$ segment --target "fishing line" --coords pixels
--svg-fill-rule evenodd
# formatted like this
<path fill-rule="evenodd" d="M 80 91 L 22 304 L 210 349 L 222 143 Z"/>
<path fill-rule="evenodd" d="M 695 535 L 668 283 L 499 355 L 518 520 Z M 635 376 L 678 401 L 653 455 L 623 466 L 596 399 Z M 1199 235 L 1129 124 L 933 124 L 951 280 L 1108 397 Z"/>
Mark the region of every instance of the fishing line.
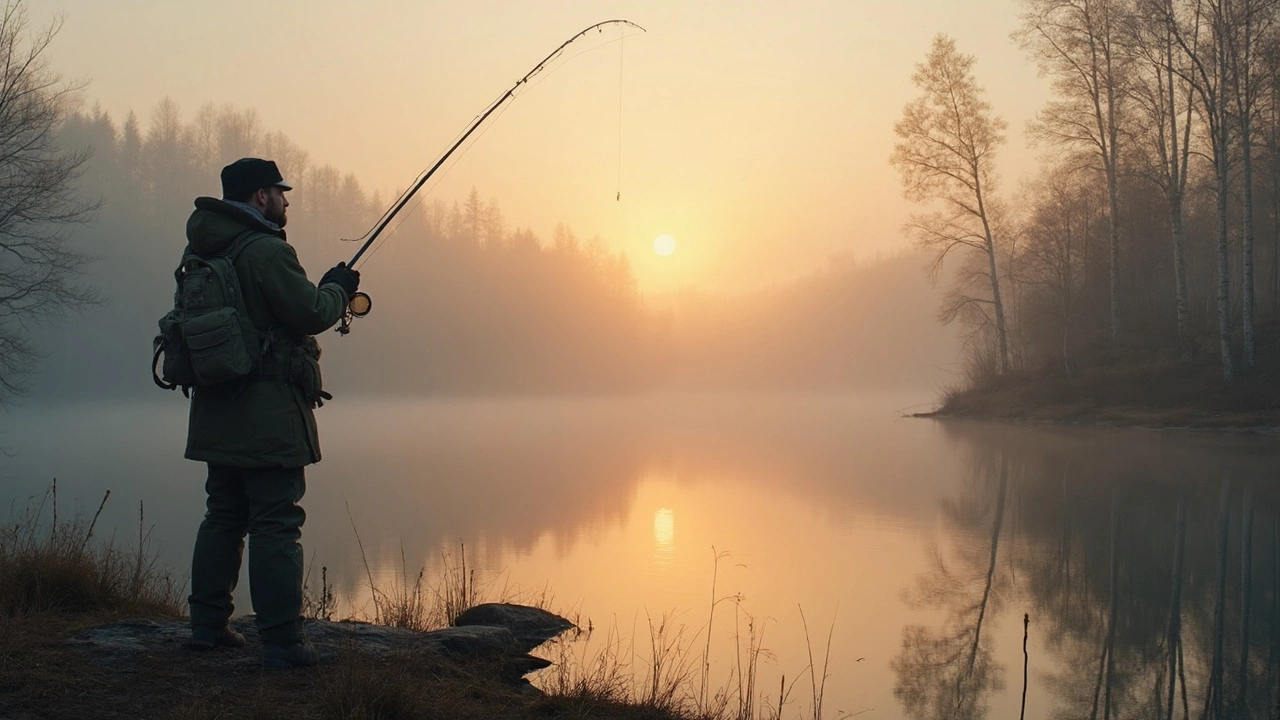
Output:
<path fill-rule="evenodd" d="M 531 90 L 539 85 L 556 72 L 563 68 L 568 62 L 580 56 L 601 50 L 615 43 L 620 43 L 628 35 L 623 35 L 616 39 L 607 41 L 593 47 L 578 52 L 573 55 L 567 57 L 553 68 L 543 73 L 540 73 L 537 81 L 528 85 L 528 90 Z M 519 97 L 519 94 L 523 94 L 524 89 L 514 97 Z"/>
<path fill-rule="evenodd" d="M 499 119 L 509 107 L 501 107 L 509 100 L 514 100 L 525 85 L 536 78 L 535 86 L 560 69 L 568 60 L 609 44 L 603 44 L 563 59 L 558 66 L 547 71 L 548 64 L 563 57 L 564 49 L 593 30 L 602 33 L 605 25 L 631 26 L 644 33 L 644 28 L 624 19 L 613 19 L 594 24 L 573 35 L 544 58 L 484 110 L 453 143 L 427 170 L 416 177 L 410 188 L 401 194 L 386 213 L 382 215 L 371 230 L 363 235 L 364 241 L 347 265 L 354 268 L 391 222 L 438 171 L 444 168 L 446 174 L 457 164 L 457 160 L 448 168 L 443 167 L 455 152 L 462 148 L 464 156 L 473 146 L 475 141 L 463 148 L 468 139 L 489 117 L 502 108 Z M 349 334 L 352 321 L 368 314 L 373 303 L 367 293 L 357 292 L 349 300 L 347 310 L 337 328 L 340 334 Z M 411 210 L 416 209 L 423 198 L 419 197 Z M 385 243 L 386 238 L 382 238 L 374 250 Z M 404 224 L 402 218 L 395 229 Z M 440 184 L 438 178 L 433 188 Z M 625 37 L 625 30 L 618 41 Z"/>
<path fill-rule="evenodd" d="M 619 38 L 608 41 L 563 58 L 557 57 L 557 64 L 541 73 L 535 83 L 526 83 L 526 87 L 512 94 L 513 103 L 501 108 L 490 124 L 483 128 L 477 136 L 460 149 L 459 155 L 450 162 L 430 185 L 423 187 L 420 195 L 405 209 L 406 214 L 362 256 L 356 268 L 364 265 L 368 258 L 377 252 L 386 242 L 421 205 L 426 196 L 430 194 L 470 151 L 474 146 L 501 118 L 525 92 L 531 91 L 561 69 L 570 61 L 582 55 L 600 50 L 616 42 L 621 46 L 627 35 L 623 34 Z M 361 236 L 349 240 L 358 242 L 367 238 L 372 231 L 412 189 L 414 185 L 429 170 L 423 170 L 415 179 L 397 198 L 372 227 Z M 501 94 L 473 116 L 473 122 L 501 100 Z M 622 89 L 620 84 L 619 93 L 619 157 L 621 157 L 621 125 Z M 621 172 L 619 159 L 618 184 L 616 199 L 620 199 L 620 182 Z M 468 131 L 464 130 L 455 135 L 451 144 Z"/>

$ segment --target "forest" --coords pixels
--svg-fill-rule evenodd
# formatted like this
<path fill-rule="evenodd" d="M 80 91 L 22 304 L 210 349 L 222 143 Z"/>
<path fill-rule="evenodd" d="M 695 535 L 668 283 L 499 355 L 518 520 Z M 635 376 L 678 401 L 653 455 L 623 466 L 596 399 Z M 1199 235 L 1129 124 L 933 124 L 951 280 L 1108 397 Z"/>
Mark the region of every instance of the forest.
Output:
<path fill-rule="evenodd" d="M 912 78 L 920 95 L 903 110 L 892 156 L 907 198 L 921 204 L 907 230 L 935 259 L 961 268 L 941 313 L 962 323 L 970 340 L 968 383 L 975 388 L 1014 375 L 1067 378 L 1118 365 L 1172 373 L 1166 379 L 1211 367 L 1215 387 L 1275 377 L 1277 347 L 1274 340 L 1280 306 L 1280 3 L 1261 0 L 1019 0 L 1019 27 L 1013 37 L 1052 87 L 1052 97 L 1026 129 L 1044 159 L 1036 175 L 1014 189 L 1001 187 L 997 161 L 1009 128 L 985 96 L 974 57 L 961 51 L 954 40 L 941 34 Z"/>
<path fill-rule="evenodd" d="M 932 320 L 939 293 L 926 281 L 924 256 L 912 251 L 860 261 L 850 256 L 833 257 L 809 275 L 733 296 L 689 288 L 662 296 L 641 292 L 626 258 L 599 237 L 581 238 L 562 224 L 546 239 L 505 219 L 497 202 L 475 190 L 453 202 L 431 196 L 398 217 L 362 267 L 362 288 L 374 297 L 374 310 L 345 337 L 324 337 L 326 384 L 335 394 L 518 394 L 611 393 L 658 389 L 809 391 L 920 386 L 943 382 L 955 340 Z M 326 268 L 355 254 L 355 239 L 371 226 L 391 200 L 366 192 L 356 176 L 317 162 L 280 132 L 264 129 L 254 110 L 205 105 L 188 118 L 168 98 L 155 105 L 144 123 L 132 112 L 119 123 L 98 106 L 70 114 L 60 129 L 63 146 L 90 150 L 76 189 L 81 202 L 100 204 L 92 220 L 75 227 L 72 247 L 91 258 L 82 279 L 101 301 L 36 334 L 46 357 L 31 389 L 38 397 L 134 396 L 155 391 L 146 375 L 156 322 L 172 303 L 174 269 L 184 247 L 183 227 L 195 196 L 219 195 L 218 170 L 237 157 L 254 155 L 275 159 L 291 184 L 288 236 L 314 279 Z"/>

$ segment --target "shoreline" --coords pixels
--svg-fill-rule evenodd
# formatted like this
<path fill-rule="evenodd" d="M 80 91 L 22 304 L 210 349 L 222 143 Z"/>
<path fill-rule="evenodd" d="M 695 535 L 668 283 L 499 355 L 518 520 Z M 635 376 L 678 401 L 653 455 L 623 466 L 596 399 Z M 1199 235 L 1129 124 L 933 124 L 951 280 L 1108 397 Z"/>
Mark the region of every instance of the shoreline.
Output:
<path fill-rule="evenodd" d="M 1053 408 L 1024 409 L 1020 412 L 981 412 L 948 410 L 944 407 L 933 411 L 913 413 L 907 416 L 918 419 L 975 421 L 1026 425 L 1074 427 L 1083 428 L 1149 430 L 1167 432 L 1197 432 L 1263 435 L 1280 434 L 1280 414 L 1267 413 L 1264 418 L 1257 413 L 1208 413 L 1188 410 L 1168 411 L 1140 408 L 1110 408 L 1090 413 L 1054 412 Z"/>

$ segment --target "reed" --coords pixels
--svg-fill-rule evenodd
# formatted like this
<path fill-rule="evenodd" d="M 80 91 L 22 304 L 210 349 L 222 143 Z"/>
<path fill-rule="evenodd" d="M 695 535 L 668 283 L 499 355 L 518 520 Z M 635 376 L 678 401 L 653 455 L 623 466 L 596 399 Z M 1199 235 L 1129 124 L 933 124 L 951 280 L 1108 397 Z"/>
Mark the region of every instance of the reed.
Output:
<path fill-rule="evenodd" d="M 475 565 L 468 566 L 465 543 L 460 541 L 457 556 L 442 551 L 438 575 L 434 583 L 428 583 L 426 567 L 421 568 L 411 576 L 402 542 L 400 549 L 401 559 L 400 573 L 382 586 L 376 581 L 364 546 L 348 505 L 347 512 L 360 554 L 374 607 L 373 623 L 420 631 L 432 630 L 452 626 L 463 612 L 480 603 L 489 586 L 479 584 Z M 321 601 L 326 597 L 322 584 Z M 313 601 L 312 605 L 320 606 L 319 601 Z"/>
<path fill-rule="evenodd" d="M 554 699 L 585 707 L 613 701 L 657 715 L 685 720 L 778 720 L 791 699 L 796 684 L 783 674 L 773 696 L 759 685 L 763 661 L 777 659 L 764 644 L 765 622 L 747 613 L 742 595 L 716 596 L 717 565 L 727 554 L 713 551 L 712 589 L 707 623 L 692 632 L 672 612 L 659 617 L 645 616 L 648 637 L 637 640 L 634 632 L 628 641 L 613 623 L 605 630 L 602 640 L 592 643 L 593 626 L 588 619 L 587 630 L 552 642 L 545 650 L 554 664 L 539 674 L 538 685 Z M 835 620 L 829 630 L 825 652 L 818 663 L 808 635 L 807 620 L 800 612 L 810 650 L 810 665 L 795 676 L 809 672 L 813 707 L 792 717 L 820 720 L 824 717 L 823 700 L 826 680 L 831 677 L 829 662 Z M 718 607 L 724 601 L 734 602 L 732 647 L 720 648 L 712 631 Z M 714 653 L 732 658 L 722 684 L 717 685 L 712 678 L 711 658 Z"/>
<path fill-rule="evenodd" d="M 168 572 L 158 567 L 141 503 L 137 546 L 128 549 L 116 547 L 112 542 L 94 544 L 90 542 L 98 517 L 110 494 L 106 493 L 97 513 L 88 523 L 79 516 L 58 518 L 56 479 L 34 509 L 29 508 L 0 529 L 0 616 L 13 617 L 43 612 L 80 612 L 143 613 L 174 617 L 181 616 L 184 602 L 182 587 Z M 51 506 L 50 517 L 45 519 L 45 506 Z"/>

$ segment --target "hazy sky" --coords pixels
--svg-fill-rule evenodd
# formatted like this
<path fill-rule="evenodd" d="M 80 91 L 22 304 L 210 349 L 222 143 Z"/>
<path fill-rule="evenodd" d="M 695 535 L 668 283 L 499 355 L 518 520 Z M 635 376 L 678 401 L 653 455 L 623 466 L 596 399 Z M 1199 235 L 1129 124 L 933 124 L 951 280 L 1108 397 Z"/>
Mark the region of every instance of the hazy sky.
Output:
<path fill-rule="evenodd" d="M 1010 143 L 1000 162 L 1010 192 L 1035 157 L 1022 142 L 1022 127 L 1047 98 L 1046 85 L 1008 36 L 1017 23 L 1014 0 L 811 0 L 718 2 L 686 0 L 577 0 L 433 2 L 422 0 L 296 0 L 197 2 L 193 0 L 28 0 L 33 26 L 61 13 L 66 23 L 50 57 L 63 74 L 91 81 L 87 94 L 119 120 L 132 108 L 144 123 L 161 97 L 171 96 L 189 120 L 204 102 L 256 108 L 265 129 L 281 130 L 310 153 L 313 163 L 331 163 L 389 199 L 443 152 L 481 110 L 560 43 L 589 24 L 614 17 L 632 20 L 649 31 L 618 43 L 616 29 L 570 47 L 567 56 L 597 48 L 562 65 L 523 92 L 431 191 L 430 198 L 462 199 L 472 187 L 500 204 L 509 225 L 528 226 L 546 241 L 561 220 L 582 237 L 598 235 L 631 258 L 643 290 L 664 290 L 683 285 L 738 290 L 807 273 L 833 253 L 852 252 L 863 258 L 902 245 L 901 226 L 909 210 L 888 160 L 895 137 L 891 127 L 915 92 L 909 77 L 937 32 L 946 31 L 979 60 L 975 69 L 995 108 L 1010 124 Z M 665 232 L 679 243 L 671 257 L 656 256 L 651 241 Z M 376 272 L 376 255 L 364 269 Z"/>

